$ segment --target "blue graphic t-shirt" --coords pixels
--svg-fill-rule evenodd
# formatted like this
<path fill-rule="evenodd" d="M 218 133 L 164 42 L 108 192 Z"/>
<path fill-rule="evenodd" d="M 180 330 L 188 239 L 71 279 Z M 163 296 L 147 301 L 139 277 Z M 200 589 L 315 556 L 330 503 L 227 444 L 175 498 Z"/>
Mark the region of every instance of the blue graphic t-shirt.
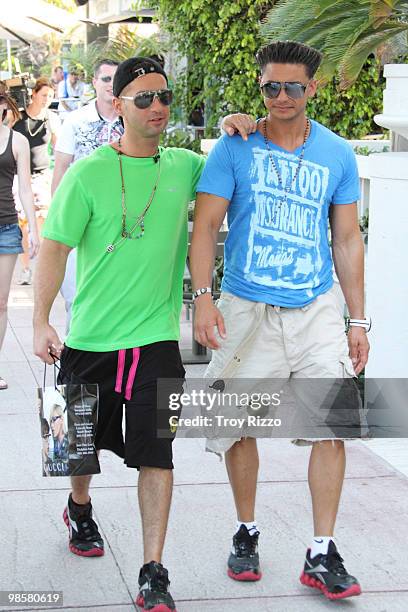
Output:
<path fill-rule="evenodd" d="M 269 146 L 284 187 L 290 187 L 286 202 L 262 135 L 258 131 L 245 141 L 238 135 L 221 137 L 210 153 L 197 190 L 230 200 L 227 214 L 229 231 L 225 245 L 224 275 L 222 289 L 235 295 L 254 301 L 289 307 L 301 307 L 311 302 L 319 295 L 329 290 L 333 284 L 331 251 L 328 240 L 328 218 L 330 205 L 350 204 L 359 199 L 359 176 L 354 152 L 347 142 L 317 122 L 311 120 L 311 132 L 306 144 L 304 158 L 295 181 L 293 181 L 302 147 L 290 153 L 269 141 Z"/>

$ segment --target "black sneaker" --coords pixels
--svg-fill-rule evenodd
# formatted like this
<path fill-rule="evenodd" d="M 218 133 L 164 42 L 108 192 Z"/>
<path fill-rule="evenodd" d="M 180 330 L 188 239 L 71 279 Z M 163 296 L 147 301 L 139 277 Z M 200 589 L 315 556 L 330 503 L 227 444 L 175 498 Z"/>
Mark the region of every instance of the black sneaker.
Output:
<path fill-rule="evenodd" d="M 258 543 L 259 532 L 257 531 L 251 536 L 244 524 L 240 528 L 233 538 L 233 548 L 228 560 L 228 576 L 235 580 L 242 581 L 257 581 L 261 579 L 262 575 L 259 564 Z"/>
<path fill-rule="evenodd" d="M 138 581 L 140 590 L 135 603 L 144 611 L 155 612 L 176 612 L 174 600 L 168 590 L 169 582 L 167 569 L 160 563 L 152 561 L 141 568 Z"/>
<path fill-rule="evenodd" d="M 339 554 L 333 541 L 330 541 L 327 554 L 319 554 L 310 559 L 310 549 L 307 550 L 304 569 L 300 577 L 301 584 L 321 590 L 327 598 L 332 600 L 345 598 L 361 594 L 361 588 L 356 578 L 348 573 L 343 564 L 343 560 Z"/>
<path fill-rule="evenodd" d="M 91 501 L 79 515 L 73 507 L 72 499 L 70 494 L 67 505 L 63 514 L 63 519 L 69 530 L 69 548 L 71 552 L 77 555 L 89 557 L 104 556 L 104 542 L 98 530 L 97 524 L 92 518 L 92 508 Z"/>

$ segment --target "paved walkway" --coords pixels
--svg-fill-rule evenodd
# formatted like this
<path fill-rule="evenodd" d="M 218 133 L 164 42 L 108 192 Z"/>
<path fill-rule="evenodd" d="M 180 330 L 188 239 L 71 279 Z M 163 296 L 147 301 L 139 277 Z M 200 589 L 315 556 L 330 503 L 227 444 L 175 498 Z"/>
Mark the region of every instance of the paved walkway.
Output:
<path fill-rule="evenodd" d="M 347 471 L 337 530 L 337 539 L 348 569 L 359 577 L 364 591 L 362 597 L 333 604 L 298 582 L 304 554 L 312 533 L 307 476 L 308 448 L 293 448 L 286 440 L 260 443 L 261 464 L 257 519 L 262 533 L 260 546 L 264 577 L 258 584 L 235 583 L 226 576 L 225 562 L 235 521 L 230 490 L 223 465 L 215 457 L 204 453 L 201 440 L 178 440 L 175 445 L 175 488 L 164 563 L 170 567 L 171 587 L 179 612 L 233 612 L 237 610 L 287 612 L 330 610 L 337 606 L 343 610 L 405 612 L 408 608 L 408 576 L 405 544 L 408 540 L 408 453 L 405 441 L 349 443 Z M 10 323 L 0 361 L 0 373 L 9 381 L 10 389 L 0 393 L 0 446 L 2 459 L 0 473 L 0 590 L 63 590 L 65 610 L 124 612 L 134 610 L 138 571 L 141 564 L 141 530 L 137 507 L 136 473 L 123 466 L 119 459 L 105 452 L 102 457 L 103 474 L 95 477 L 92 496 L 96 517 L 106 542 L 106 556 L 87 560 L 68 553 L 66 529 L 60 517 L 69 491 L 67 479 L 45 479 L 41 477 L 39 427 L 36 405 L 36 386 L 42 379 L 43 367 L 31 352 L 32 288 L 13 284 L 9 312 Z M 51 318 L 62 334 L 65 314 L 59 301 Z M 183 345 L 188 347 L 190 339 L 189 323 L 183 323 Z M 199 376 L 200 367 L 188 368 L 188 375 Z M 371 449 L 383 454 L 393 465 L 386 461 Z"/>

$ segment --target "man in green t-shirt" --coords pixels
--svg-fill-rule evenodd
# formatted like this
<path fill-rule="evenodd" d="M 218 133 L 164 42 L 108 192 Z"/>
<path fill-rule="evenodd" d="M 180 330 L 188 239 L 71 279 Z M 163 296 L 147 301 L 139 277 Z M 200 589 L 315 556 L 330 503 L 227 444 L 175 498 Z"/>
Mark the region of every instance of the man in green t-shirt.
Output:
<path fill-rule="evenodd" d="M 195 190 L 205 159 L 191 151 L 159 147 L 159 139 L 168 122 L 172 96 L 164 70 L 155 61 L 145 58 L 130 58 L 118 67 L 113 83 L 114 105 L 124 124 L 124 134 L 119 143 L 100 147 L 88 157 L 77 162 L 68 170 L 57 190 L 45 225 L 35 284 L 34 351 L 44 362 L 53 364 L 53 356 L 61 359 L 61 382 L 98 382 L 100 403 L 95 445 L 97 449 L 108 449 L 123 457 L 127 466 L 140 469 L 138 490 L 143 529 L 144 564 L 140 571 L 137 604 L 145 610 L 176 610 L 168 588 L 168 574 L 161 561 L 172 491 L 172 437 L 157 437 L 157 378 L 183 379 L 185 373 L 178 348 L 180 314 L 182 303 L 182 281 L 187 251 L 187 204 L 195 195 Z M 101 556 L 105 546 L 93 517 L 89 492 L 90 476 L 72 477 L 72 490 L 63 517 L 69 528 L 69 549 L 82 556 Z M 63 279 L 67 255 L 72 248 L 78 248 L 77 287 L 70 332 L 63 346 L 49 320 L 49 313 Z M 123 405 L 126 413 L 126 435 L 123 441 L 122 428 Z"/>

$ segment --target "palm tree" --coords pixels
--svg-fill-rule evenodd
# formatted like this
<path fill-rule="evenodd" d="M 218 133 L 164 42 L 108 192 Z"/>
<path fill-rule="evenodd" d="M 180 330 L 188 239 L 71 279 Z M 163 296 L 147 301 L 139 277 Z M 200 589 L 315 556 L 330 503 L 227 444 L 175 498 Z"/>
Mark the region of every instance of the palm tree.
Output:
<path fill-rule="evenodd" d="M 338 72 L 340 79 L 340 86 L 345 88 L 356 80 L 368 57 L 374 54 L 383 61 L 388 61 L 408 52 L 408 0 L 281 0 L 269 11 L 265 20 L 261 27 L 261 32 L 267 42 L 279 39 L 295 40 L 315 47 L 324 53 L 324 60 L 321 69 L 322 80 L 327 80 Z"/>
<path fill-rule="evenodd" d="M 122 26 L 118 30 L 116 37 L 108 40 L 104 39 L 98 39 L 88 45 L 86 49 L 81 45 L 73 45 L 68 52 L 64 54 L 63 58 L 68 60 L 69 64 L 78 64 L 82 65 L 85 71 L 88 82 L 91 82 L 93 75 L 93 67 L 100 59 L 109 58 L 120 62 L 133 56 L 161 56 L 168 51 L 168 44 L 162 41 L 157 34 L 147 38 L 138 37 L 135 33 L 131 32 L 126 26 Z"/>

